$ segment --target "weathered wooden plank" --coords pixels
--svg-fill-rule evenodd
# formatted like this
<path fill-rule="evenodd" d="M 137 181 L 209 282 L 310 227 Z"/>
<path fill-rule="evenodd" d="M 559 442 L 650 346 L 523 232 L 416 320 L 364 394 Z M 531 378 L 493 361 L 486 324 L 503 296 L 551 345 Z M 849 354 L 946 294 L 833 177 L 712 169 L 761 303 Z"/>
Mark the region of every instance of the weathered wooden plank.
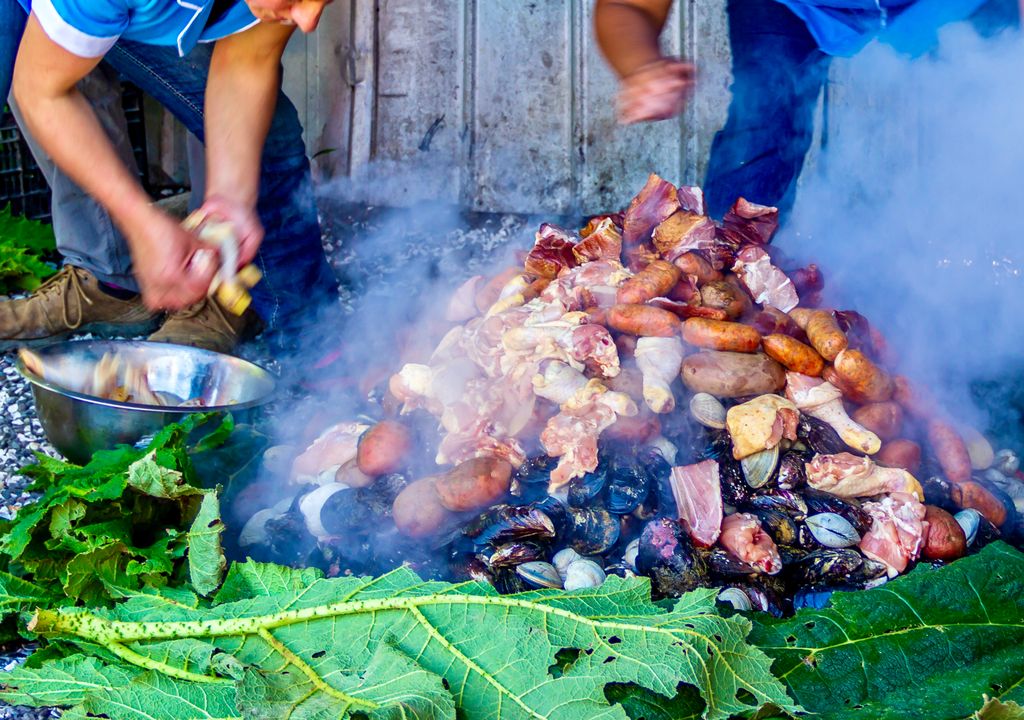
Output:
<path fill-rule="evenodd" d="M 473 137 L 473 172 L 466 193 L 474 209 L 499 209 L 516 212 L 563 212 L 572 205 L 575 193 L 573 171 L 574 131 L 572 92 L 574 17 L 572 0 L 488 0 L 476 3 Z"/>

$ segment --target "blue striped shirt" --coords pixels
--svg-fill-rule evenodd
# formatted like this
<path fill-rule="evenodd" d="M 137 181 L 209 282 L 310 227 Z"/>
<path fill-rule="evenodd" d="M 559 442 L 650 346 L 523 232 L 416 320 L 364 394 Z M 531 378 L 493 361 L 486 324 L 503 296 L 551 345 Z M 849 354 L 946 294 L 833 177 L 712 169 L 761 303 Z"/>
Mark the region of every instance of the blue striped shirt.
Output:
<path fill-rule="evenodd" d="M 177 47 L 182 57 L 199 42 L 209 42 L 244 30 L 258 22 L 243 1 L 239 0 L 207 27 L 207 22 L 216 0 L 19 0 L 26 9 L 34 12 L 41 26 L 51 40 L 75 55 L 89 58 L 102 57 L 120 37 L 146 44 Z"/>

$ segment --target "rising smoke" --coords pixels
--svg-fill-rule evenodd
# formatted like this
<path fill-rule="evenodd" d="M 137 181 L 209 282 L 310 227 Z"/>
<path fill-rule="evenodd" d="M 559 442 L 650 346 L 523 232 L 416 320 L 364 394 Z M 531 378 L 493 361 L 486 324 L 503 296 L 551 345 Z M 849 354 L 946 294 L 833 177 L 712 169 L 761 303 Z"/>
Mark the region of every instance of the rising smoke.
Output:
<path fill-rule="evenodd" d="M 776 241 L 786 252 L 820 264 L 826 271 L 830 303 L 859 310 L 884 331 L 903 369 L 945 396 L 945 403 L 963 419 L 984 425 L 989 418 L 973 415 L 967 390 L 973 380 L 1005 382 L 1007 393 L 985 408 L 1005 422 L 1000 406 L 1024 381 L 1024 235 L 1017 217 L 1024 181 L 1024 144 L 1019 133 L 1024 112 L 1024 43 L 1016 32 L 983 39 L 967 26 L 949 27 L 933 54 L 913 61 L 884 46 L 873 46 L 835 70 L 842 80 L 832 97 L 829 143 L 815 174 L 805 179 L 790 223 Z"/>

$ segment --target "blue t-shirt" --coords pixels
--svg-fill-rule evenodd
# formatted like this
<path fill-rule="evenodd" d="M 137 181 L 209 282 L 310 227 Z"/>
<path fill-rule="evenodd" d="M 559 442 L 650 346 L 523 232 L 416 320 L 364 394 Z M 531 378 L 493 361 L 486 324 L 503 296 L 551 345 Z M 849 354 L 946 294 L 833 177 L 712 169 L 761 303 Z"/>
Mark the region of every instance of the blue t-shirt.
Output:
<path fill-rule="evenodd" d="M 49 38 L 72 54 L 89 58 L 101 57 L 121 38 L 147 44 L 176 47 L 182 57 L 198 43 L 212 41 L 244 30 L 258 22 L 244 2 L 238 0 L 208 27 L 207 22 L 216 0 L 18 0 L 26 9 L 33 12 Z"/>
<path fill-rule="evenodd" d="M 872 40 L 877 38 L 908 54 L 918 55 L 926 51 L 935 44 L 939 28 L 948 23 L 966 19 L 987 0 L 784 0 L 777 0 L 789 8 L 805 22 L 823 52 L 836 56 L 853 56 Z"/>

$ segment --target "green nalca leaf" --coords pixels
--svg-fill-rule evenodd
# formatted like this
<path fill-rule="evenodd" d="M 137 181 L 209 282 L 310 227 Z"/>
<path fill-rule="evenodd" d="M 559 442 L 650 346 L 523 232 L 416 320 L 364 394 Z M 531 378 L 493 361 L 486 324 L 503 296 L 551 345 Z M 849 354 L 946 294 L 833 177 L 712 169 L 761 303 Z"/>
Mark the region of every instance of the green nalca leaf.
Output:
<path fill-rule="evenodd" d="M 966 718 L 979 709 L 987 697 L 1019 703 L 1024 701 L 1024 555 L 1003 543 L 994 543 L 978 554 L 939 569 L 922 567 L 907 576 L 866 592 L 837 593 L 826 610 L 801 610 L 794 618 L 779 620 L 758 618 L 750 639 L 775 659 L 772 670 L 786 683 L 795 701 L 822 718 L 878 720 Z"/>
<path fill-rule="evenodd" d="M 56 252 L 54 235 L 51 227 L 41 223 L 14 216 L 7 205 L 0 209 L 0 294 L 31 291 L 38 287 L 41 282 L 56 272 L 56 267 L 45 259 Z"/>
<path fill-rule="evenodd" d="M 690 593 L 668 610 L 652 604 L 647 580 L 611 578 L 601 587 L 573 592 L 541 591 L 500 597 L 487 585 L 425 582 L 405 568 L 379 578 L 287 579 L 282 568 L 252 564 L 243 576 L 229 576 L 231 602 L 193 607 L 136 596 L 109 610 L 40 610 L 28 628 L 42 636 L 75 642 L 84 648 L 100 648 L 129 665 L 200 684 L 223 682 L 224 676 L 213 670 L 205 674 L 148 649 L 155 643 L 190 640 L 206 643 L 247 668 L 237 687 L 237 707 L 245 718 L 282 717 L 451 717 L 448 697 L 462 716 L 482 720 L 627 718 L 624 707 L 607 702 L 605 687 L 614 684 L 640 686 L 667 699 L 676 696 L 681 683 L 694 687 L 704 703 L 703 717 L 720 720 L 772 703 L 789 710 L 797 709 L 770 671 L 770 659 L 746 642 L 751 622 L 741 617 L 724 618 L 716 613 L 713 589 Z"/>

